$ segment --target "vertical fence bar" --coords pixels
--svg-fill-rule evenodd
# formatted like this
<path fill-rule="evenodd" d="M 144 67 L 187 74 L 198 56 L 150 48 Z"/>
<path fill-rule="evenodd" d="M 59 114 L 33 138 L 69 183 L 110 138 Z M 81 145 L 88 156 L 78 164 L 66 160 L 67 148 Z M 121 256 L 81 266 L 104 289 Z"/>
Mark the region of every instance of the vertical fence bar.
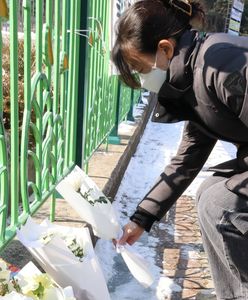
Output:
<path fill-rule="evenodd" d="M 106 84 L 106 77 L 104 73 L 104 69 L 105 65 L 103 50 L 103 45 L 98 45 L 100 46 L 98 50 L 102 55 L 100 56 L 99 54 L 100 62 L 98 72 L 98 76 L 102 74 L 103 74 L 101 81 L 101 83 L 103 87 L 99 92 L 99 100 L 97 103 L 97 116 L 98 114 L 97 121 L 96 130 L 97 134 L 95 140 L 96 140 L 96 144 L 95 144 L 97 147 L 97 142 L 102 135 L 103 135 L 104 123 L 103 121 L 104 117 L 104 111 L 102 110 L 103 104 L 103 90 L 105 86 Z M 100 21 L 103 28 L 105 28 L 105 23 L 107 18 L 106 13 L 106 6 L 107 8 L 106 2 L 103 1 L 99 1 L 98 15 L 101 15 L 101 11 L 102 12 L 102 16 L 99 21 Z"/>
<path fill-rule="evenodd" d="M 52 37 L 52 22 L 53 2 L 52 0 L 47 0 L 46 3 L 46 21 L 49 27 L 51 35 Z M 51 82 L 51 67 L 50 63 L 47 67 L 47 77 L 49 82 Z"/>
<path fill-rule="evenodd" d="M 111 144 L 118 145 L 120 144 L 120 137 L 118 135 L 118 130 L 120 114 L 120 104 L 121 98 L 120 100 L 121 94 L 121 85 L 119 81 L 118 83 L 117 101 L 116 106 L 115 123 L 115 125 L 108 138 L 108 142 Z"/>
<path fill-rule="evenodd" d="M 24 105 L 27 109 L 24 113 L 25 115 L 29 109 L 30 112 L 31 106 L 31 67 L 31 5 L 30 0 L 24 0 L 23 4 L 24 12 L 24 80 L 25 84 L 24 93 Z M 27 159 L 21 158 L 21 191 L 23 207 L 25 213 L 29 214 L 30 210 L 28 200 L 28 195 L 26 187 L 26 183 L 25 180 L 27 180 L 28 176 L 27 163 Z M 27 139 L 27 136 L 22 135 L 22 139 Z M 23 152 L 27 153 L 27 150 L 22 149 L 22 153 Z M 24 145 L 23 141 L 21 145 Z"/>
<path fill-rule="evenodd" d="M 3 99 L 2 76 L 2 51 L 3 47 L 2 34 L 2 20 L 0 17 L 0 74 L 0 210 L 0 242 L 2 245 L 5 241 L 5 237 L 6 223 L 7 216 L 8 192 L 8 178 L 7 163 L 8 165 L 7 158 L 7 152 L 5 138 L 3 122 Z"/>
<path fill-rule="evenodd" d="M 70 155 L 71 151 L 71 147 L 72 145 L 70 144 L 72 131 L 71 130 L 72 118 L 72 114 L 73 110 L 71 100 L 72 102 L 73 87 L 74 77 L 73 79 L 74 70 L 75 66 L 73 64 L 74 60 L 75 42 L 75 28 L 76 6 L 76 2 L 72 0 L 71 4 L 70 35 L 69 59 L 69 78 L 67 104 L 67 116 L 68 114 L 67 123 L 66 141 L 65 144 L 65 163 L 67 168 L 69 167 L 71 158 Z"/>
<path fill-rule="evenodd" d="M 50 86 L 49 87 L 51 90 L 52 80 L 52 74 L 53 54 L 52 45 L 49 44 L 50 43 L 52 44 L 52 38 L 53 34 L 52 30 L 53 22 L 53 1 L 49 0 L 43 3 L 46 4 L 44 6 L 45 18 L 45 27 L 43 23 L 43 55 L 45 58 L 46 71 L 46 75 L 48 82 Z M 50 179 L 48 175 L 49 165 L 49 164 L 51 160 L 48 155 L 46 155 L 42 166 L 40 167 L 43 169 L 42 176 L 43 183 L 42 183 L 46 190 L 50 189 L 49 188 Z M 49 97 L 45 99 L 42 109 L 45 110 L 44 109 L 46 105 L 46 110 L 51 111 L 51 105 L 52 107 L 50 96 Z M 53 125 L 52 117 L 51 117 L 48 122 L 47 126 L 50 126 L 46 128 L 51 128 Z M 43 125 L 43 135 L 45 129 Z M 43 149 L 44 144 L 44 140 L 42 146 Z M 43 175 L 46 174 L 45 178 Z M 51 149 L 51 145 L 49 148 Z"/>
<path fill-rule="evenodd" d="M 83 124 L 83 159 L 84 169 L 87 174 L 88 172 L 88 163 L 84 161 L 84 157 L 88 157 L 88 154 L 90 150 L 90 144 L 88 139 L 90 132 L 89 124 L 90 120 L 89 113 L 89 108 L 90 106 L 89 99 L 93 89 L 91 88 L 92 84 L 92 71 L 93 66 L 92 51 L 92 46 L 91 48 L 90 43 L 87 39 L 86 41 L 85 70 L 85 81 L 84 88 L 85 86 L 84 99 L 84 103 Z M 89 20 L 89 16 L 92 16 L 92 9 L 93 1 L 89 1 L 85 0 L 87 1 L 86 20 L 86 29 L 89 29 L 89 27 L 91 20 Z"/>
<path fill-rule="evenodd" d="M 127 119 L 128 121 L 132 121 L 132 122 L 136 120 L 134 119 L 133 115 L 134 99 L 134 91 L 132 88 L 131 92 L 131 96 L 130 107 L 129 111 L 127 115 Z"/>
<path fill-rule="evenodd" d="M 60 66 L 60 1 L 55 1 L 55 7 L 54 5 L 55 13 L 55 17 L 54 15 L 55 23 L 54 29 L 55 49 L 54 54 L 55 58 L 54 67 L 54 89 L 53 110 L 53 114 L 56 121 L 55 122 L 53 130 L 54 130 L 54 137 L 57 142 L 58 140 L 58 123 L 56 119 L 57 119 L 59 112 L 58 113 L 59 101 L 59 96 L 60 76 L 59 72 Z M 56 179 L 58 176 L 57 168 L 58 156 L 58 147 L 57 143 L 53 143 L 53 154 L 55 158 L 55 163 L 53 164 L 52 173 L 54 180 L 53 184 L 55 184 Z M 53 192 L 52 198 L 51 213 L 51 218 L 50 216 L 51 221 L 54 221 L 55 213 L 55 195 Z"/>
<path fill-rule="evenodd" d="M 68 40 L 67 36 L 69 36 L 69 32 L 67 32 L 68 28 L 67 23 L 68 25 L 68 15 L 69 5 L 68 0 L 63 0 L 62 7 L 63 8 L 62 17 L 62 56 L 64 56 L 64 60 L 68 63 L 68 53 L 67 44 Z M 60 112 L 63 122 L 63 126 L 64 126 L 62 130 L 64 131 L 67 118 L 66 109 L 66 97 L 67 93 L 66 93 L 68 74 L 68 69 L 64 70 L 65 69 L 61 70 L 61 74 L 60 99 Z M 63 162 L 62 169 L 63 171 L 65 167 L 65 160 L 64 162 L 65 154 L 65 141 L 63 141 L 63 145 L 62 147 L 61 154 L 63 158 Z M 64 65 L 63 57 L 61 57 L 61 62 L 60 60 L 61 65 L 63 63 Z"/>
<path fill-rule="evenodd" d="M 73 75 L 74 81 L 73 79 L 72 94 L 72 101 L 71 106 L 72 104 L 71 126 L 70 124 L 71 129 L 70 142 L 71 147 L 70 152 L 70 164 L 74 162 L 75 162 L 76 150 L 76 139 L 77 131 L 76 133 L 77 119 L 77 114 L 78 86 L 78 78 L 79 70 L 77 66 L 78 66 L 79 54 L 79 36 L 75 34 L 75 41 L 73 63 Z M 78 29 L 80 25 L 81 1 L 82 0 L 76 0 L 76 6 L 75 25 L 75 29 Z"/>
<path fill-rule="evenodd" d="M 60 1 L 55 1 L 55 24 L 54 28 L 55 48 L 54 54 L 55 53 L 54 74 L 54 91 L 53 96 L 54 94 L 53 105 L 53 112 L 56 116 L 58 114 L 59 102 L 59 95 L 60 75 L 60 25 Z M 55 147 L 54 150 L 55 151 L 54 155 L 57 160 L 57 147 Z M 55 137 L 57 141 L 57 126 L 55 126 Z M 56 176 L 56 171 L 55 174 Z"/>
<path fill-rule="evenodd" d="M 58 116 L 59 110 L 59 97 L 60 75 L 60 1 L 55 1 L 55 27 L 54 31 L 55 41 L 55 54 L 54 75 L 54 91 L 53 112 L 55 120 Z M 53 153 L 55 158 L 55 162 L 57 162 L 58 160 L 58 143 L 57 145 L 58 137 L 58 124 L 59 123 L 55 122 L 54 127 L 54 137 L 56 141 L 56 142 L 53 146 Z M 55 203 L 56 205 L 55 193 L 53 193 L 52 196 L 51 208 L 50 219 L 52 221 L 54 221 L 55 217 Z M 52 173 L 54 180 L 53 184 L 55 184 L 58 177 L 57 167 L 57 163 L 53 163 Z"/>
<path fill-rule="evenodd" d="M 93 85 L 94 83 L 95 87 L 93 90 L 93 97 L 89 99 L 90 101 L 90 111 L 93 116 L 91 119 L 91 133 L 90 137 L 91 137 L 90 141 L 93 148 L 95 148 L 96 133 L 97 129 L 96 124 L 97 126 L 96 119 L 97 112 L 95 110 L 96 101 L 93 100 L 99 98 L 98 84 L 97 86 L 96 83 L 98 83 L 98 76 L 99 56 L 98 50 L 99 48 L 98 43 L 96 43 L 96 35 L 94 31 L 96 27 L 95 20 L 98 16 L 98 7 L 99 1 L 94 1 L 94 10 L 93 10 L 91 27 L 93 32 L 92 34 L 94 38 L 94 42 L 92 50 L 94 54 L 94 60 Z"/>
<path fill-rule="evenodd" d="M 104 73 L 103 80 L 104 89 L 110 89 L 111 83 L 111 78 L 109 72 L 109 68 L 110 64 L 106 62 L 106 57 L 103 59 L 102 70 L 103 75 Z M 102 103 L 101 108 L 102 112 L 101 117 L 101 124 L 104 124 L 104 126 L 101 125 L 102 128 L 101 137 L 106 136 L 107 132 L 106 133 L 106 129 L 111 123 L 111 115 L 110 113 L 109 118 L 106 119 L 106 111 L 103 110 L 104 106 L 105 107 L 104 103 L 104 99 L 102 99 Z M 106 16 L 103 20 L 103 30 L 110 30 L 111 26 L 110 27 L 111 18 L 109 15 L 110 8 L 109 10 L 110 5 L 105 3 L 103 7 L 104 15 Z M 107 44 L 109 44 L 109 41 L 105 39 L 108 35 L 104 35 L 104 38 L 105 56 L 108 55 L 109 47 L 107 47 Z M 108 106 L 110 105 L 109 102 L 110 99 L 114 93 L 112 89 L 111 94 L 111 95 L 106 93 L 107 100 L 108 102 Z M 108 147 L 108 138 L 106 137 L 107 145 L 107 149 Z M 109 36 L 107 38 L 111 39 Z"/>
<path fill-rule="evenodd" d="M 92 136 L 92 130 L 94 130 L 94 126 L 93 124 L 94 120 L 92 106 L 92 99 L 93 99 L 97 100 L 95 96 L 96 90 L 94 84 L 95 84 L 95 80 L 96 60 L 96 52 L 94 48 L 95 42 L 93 38 L 93 33 L 92 31 L 90 38 L 92 38 L 93 39 L 89 42 L 90 52 L 89 50 L 90 56 L 90 77 L 88 89 L 87 106 L 87 126 L 86 128 L 87 132 L 86 137 L 87 135 L 86 148 L 87 146 L 89 153 L 92 146 L 93 141 Z M 91 7 L 89 13 L 89 24 L 88 29 L 93 31 L 94 26 L 94 22 L 93 18 L 96 17 L 95 11 L 96 1 L 90 1 L 91 5 Z M 88 170 L 88 165 L 87 168 Z"/>
<path fill-rule="evenodd" d="M 81 37 L 80 42 L 79 54 L 80 53 L 78 66 L 79 72 L 79 78 L 78 95 L 78 99 L 77 122 L 77 133 L 76 160 L 76 164 L 84 169 L 83 162 L 83 151 L 84 131 L 84 120 L 83 115 L 84 117 L 85 97 L 86 97 L 85 92 L 85 88 L 87 83 L 86 74 L 86 58 L 87 52 L 86 47 L 87 43 L 87 39 Z M 88 0 L 81 0 L 81 7 L 80 24 L 79 29 L 84 30 L 87 26 Z"/>
<path fill-rule="evenodd" d="M 11 166 L 11 185 L 10 189 L 11 193 L 11 226 L 16 226 L 18 221 L 18 210 L 19 188 L 19 182 L 18 178 L 19 170 L 19 163 L 18 165 L 19 157 L 19 153 L 18 122 L 19 117 L 18 104 L 18 2 L 15 0 L 11 0 L 9 4 L 10 31 L 10 74 L 11 79 L 10 83 L 11 87 L 11 98 L 10 102 L 11 106 Z"/>
<path fill-rule="evenodd" d="M 43 17 L 42 0 L 36 0 L 35 14 L 36 26 L 36 69 L 37 73 L 41 73 L 42 71 L 42 46 L 41 48 L 42 42 L 42 27 Z M 42 83 L 41 80 L 38 84 L 37 91 L 37 101 L 40 108 L 41 109 L 43 108 L 42 87 Z M 41 140 L 36 143 L 36 153 L 38 158 L 41 163 L 42 160 L 42 144 Z M 36 169 L 36 183 L 39 191 L 43 190 L 42 189 L 42 182 L 41 173 L 40 171 Z M 42 133 L 42 117 L 38 116 L 37 115 L 36 124 L 39 132 Z"/>

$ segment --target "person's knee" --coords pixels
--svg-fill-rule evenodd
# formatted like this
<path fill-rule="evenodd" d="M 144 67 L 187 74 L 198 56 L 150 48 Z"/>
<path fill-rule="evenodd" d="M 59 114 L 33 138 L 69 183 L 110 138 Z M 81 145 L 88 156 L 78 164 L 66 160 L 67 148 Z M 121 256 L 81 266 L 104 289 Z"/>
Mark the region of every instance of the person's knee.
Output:
<path fill-rule="evenodd" d="M 201 202 L 205 200 L 204 199 L 204 198 L 208 198 L 208 191 L 210 188 L 211 190 L 213 186 L 220 183 L 220 182 L 224 182 L 225 178 L 221 176 L 216 176 L 215 174 L 212 176 L 210 176 L 206 179 L 203 182 L 198 189 L 196 195 L 196 204 L 198 207 L 199 201 L 202 197 L 203 199 Z"/>
<path fill-rule="evenodd" d="M 196 203 L 199 222 L 202 224 L 214 224 L 216 223 L 216 219 L 219 217 L 219 213 L 221 205 L 222 197 L 223 195 L 222 190 L 223 186 L 222 182 L 218 181 L 217 184 L 212 177 L 210 177 L 206 180 L 205 180 L 198 190 L 196 196 Z"/>
<path fill-rule="evenodd" d="M 212 178 L 213 177 L 209 177 L 205 180 L 204 180 L 198 189 L 196 193 L 196 203 L 197 207 L 198 207 L 200 199 L 201 199 L 201 202 L 206 200 L 203 199 L 207 198 L 207 192 L 208 188 L 212 186 L 213 185 Z"/>
<path fill-rule="evenodd" d="M 233 211 L 237 205 L 238 197 L 233 193 L 228 190 L 225 186 L 225 181 L 220 181 L 216 183 L 208 186 L 208 188 L 204 188 L 200 188 L 197 194 L 197 209 L 199 222 L 203 225 L 209 226 L 211 223 L 211 226 L 217 226 L 221 221 L 224 215 L 228 211 Z"/>

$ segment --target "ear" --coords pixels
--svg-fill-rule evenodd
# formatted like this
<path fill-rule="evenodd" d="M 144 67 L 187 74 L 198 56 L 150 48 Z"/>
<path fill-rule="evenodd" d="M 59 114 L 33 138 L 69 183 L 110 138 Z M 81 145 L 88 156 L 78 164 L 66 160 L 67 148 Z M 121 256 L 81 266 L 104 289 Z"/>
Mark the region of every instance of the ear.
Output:
<path fill-rule="evenodd" d="M 171 39 L 164 39 L 160 41 L 158 45 L 158 50 L 165 52 L 168 59 L 171 60 L 174 54 L 175 45 L 175 41 Z"/>

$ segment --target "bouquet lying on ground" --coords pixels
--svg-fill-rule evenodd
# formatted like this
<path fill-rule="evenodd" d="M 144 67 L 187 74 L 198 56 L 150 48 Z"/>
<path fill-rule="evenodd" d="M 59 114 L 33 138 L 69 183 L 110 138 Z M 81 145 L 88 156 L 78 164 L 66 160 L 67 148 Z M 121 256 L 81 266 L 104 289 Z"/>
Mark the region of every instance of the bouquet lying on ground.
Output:
<path fill-rule="evenodd" d="M 107 240 L 118 239 L 122 234 L 121 228 L 118 219 L 117 214 L 109 199 L 102 193 L 94 182 L 77 166 L 76 166 L 70 174 L 66 177 L 57 185 L 56 189 L 80 216 L 83 220 L 91 225 L 96 236 Z M 153 282 L 153 278 L 149 270 L 149 267 L 144 259 L 137 253 L 135 253 L 132 247 L 127 244 L 123 246 L 117 245 L 117 252 L 121 254 L 130 271 L 139 282 L 146 287 L 150 286 Z"/>
<path fill-rule="evenodd" d="M 8 268 L 7 264 L 1 260 L 0 263 L 0 298 L 6 300 L 75 300 L 72 288 L 70 287 L 63 289 L 54 282 L 49 275 L 40 272 L 38 268 L 31 262 L 26 265 L 18 274 L 13 277 L 11 276 L 11 272 Z"/>
<path fill-rule="evenodd" d="M 55 225 L 46 220 L 40 225 L 35 223 L 30 216 L 25 225 L 17 232 L 18 238 L 31 253 L 41 266 L 54 280 L 58 284 L 63 287 L 72 286 L 76 299 L 91 300 L 110 300 L 109 294 L 103 274 L 93 248 L 89 232 L 87 228 L 75 228 Z"/>

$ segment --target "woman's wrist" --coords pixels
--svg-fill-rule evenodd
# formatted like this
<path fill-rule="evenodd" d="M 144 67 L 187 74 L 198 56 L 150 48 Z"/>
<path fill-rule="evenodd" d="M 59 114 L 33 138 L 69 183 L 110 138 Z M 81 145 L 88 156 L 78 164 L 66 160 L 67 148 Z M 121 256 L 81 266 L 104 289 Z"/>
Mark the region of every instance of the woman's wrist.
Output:
<path fill-rule="evenodd" d="M 154 216 L 145 211 L 145 210 L 138 208 L 134 214 L 130 217 L 130 220 L 135 223 L 141 227 L 145 229 L 145 231 L 149 232 L 150 231 L 152 226 L 155 221 L 157 221 L 157 218 Z"/>

